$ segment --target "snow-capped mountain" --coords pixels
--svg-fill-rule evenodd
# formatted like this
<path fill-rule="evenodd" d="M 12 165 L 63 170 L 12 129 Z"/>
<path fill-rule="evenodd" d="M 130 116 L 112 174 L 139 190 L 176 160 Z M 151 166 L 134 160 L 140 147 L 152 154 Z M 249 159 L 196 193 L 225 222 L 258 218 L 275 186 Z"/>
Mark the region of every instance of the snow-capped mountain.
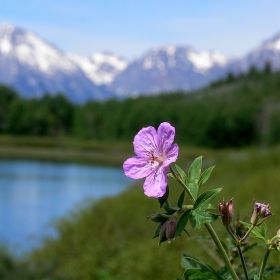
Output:
<path fill-rule="evenodd" d="M 132 62 L 128 67 L 115 77 L 114 81 L 110 84 L 108 88 L 119 96 L 128 96 L 132 94 L 156 93 L 165 91 L 180 90 L 190 90 L 207 85 L 209 81 L 217 78 L 224 74 L 223 67 L 228 63 L 228 59 L 217 52 L 206 52 L 206 51 L 199 53 L 188 47 L 177 47 L 173 45 L 169 45 L 167 46 L 160 46 L 149 51 L 140 58 Z"/>
<path fill-rule="evenodd" d="M 241 71 L 246 71 L 253 65 L 260 69 L 263 69 L 267 61 L 271 64 L 272 69 L 276 70 L 280 70 L 280 33 L 270 39 L 265 41 L 258 46 L 245 56 L 236 62 L 240 64 L 239 65 Z"/>
<path fill-rule="evenodd" d="M 69 59 L 71 60 L 83 70 L 86 75 L 93 83 L 97 85 L 101 85 L 110 84 L 114 80 L 115 76 L 124 70 L 128 66 L 128 61 L 113 54 L 105 53 L 96 53 L 88 57 L 84 57 L 73 54 L 68 54 Z"/>
<path fill-rule="evenodd" d="M 110 69 L 104 62 L 104 67 L 107 66 L 107 69 L 102 67 L 102 62 L 96 62 L 91 58 L 91 65 L 98 65 L 100 73 L 99 78 L 97 74 L 90 76 L 88 71 L 81 67 L 82 61 L 88 59 L 82 57 L 73 59 L 73 56 L 66 54 L 57 48 L 45 42 L 33 33 L 13 26 L 8 24 L 0 24 L 0 82 L 13 86 L 21 94 L 27 97 L 36 96 L 40 96 L 46 93 L 51 93 L 64 92 L 72 101 L 79 102 L 83 102 L 90 99 L 103 99 L 113 96 L 99 83 L 94 83 L 92 77 L 96 79 L 108 81 L 108 76 L 114 77 L 112 73 L 117 73 L 112 63 Z M 113 62 L 113 54 L 108 60 Z"/>
<path fill-rule="evenodd" d="M 64 93 L 69 99 L 75 102 L 83 102 L 93 99 L 102 100 L 112 97 L 125 97 L 133 95 L 148 94 L 179 90 L 193 90 L 205 86 L 212 81 L 226 76 L 229 71 L 236 73 L 247 71 L 252 64 L 262 69 L 266 62 L 270 62 L 274 70 L 280 70 L 280 33 L 271 39 L 264 42 L 242 57 L 235 59 L 228 58 L 214 51 L 197 52 L 192 47 L 182 46 L 166 45 L 153 48 L 137 59 L 129 62 L 125 59 L 109 53 L 96 53 L 86 57 L 76 55 L 63 52 L 56 47 L 46 42 L 33 33 L 7 24 L 0 24 L 0 83 L 4 83 L 13 87 L 23 96 L 27 97 L 40 96 L 46 93 L 54 94 L 60 92 Z"/>

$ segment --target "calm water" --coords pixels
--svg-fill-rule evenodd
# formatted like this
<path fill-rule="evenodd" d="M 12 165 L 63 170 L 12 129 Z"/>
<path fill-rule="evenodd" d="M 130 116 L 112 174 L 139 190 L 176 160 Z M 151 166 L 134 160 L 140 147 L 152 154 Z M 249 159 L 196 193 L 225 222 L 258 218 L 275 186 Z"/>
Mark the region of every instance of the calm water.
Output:
<path fill-rule="evenodd" d="M 51 235 L 55 235 L 54 227 L 51 226 L 54 220 L 68 213 L 79 205 L 85 205 L 87 199 L 97 199 L 104 196 L 117 194 L 126 188 L 132 180 L 124 176 L 122 169 L 96 166 L 92 166 L 72 164 L 63 164 L 29 161 L 0 160 L 0 243 L 4 243 L 14 250 L 20 252 L 25 251 L 39 244 L 42 236 Z"/>

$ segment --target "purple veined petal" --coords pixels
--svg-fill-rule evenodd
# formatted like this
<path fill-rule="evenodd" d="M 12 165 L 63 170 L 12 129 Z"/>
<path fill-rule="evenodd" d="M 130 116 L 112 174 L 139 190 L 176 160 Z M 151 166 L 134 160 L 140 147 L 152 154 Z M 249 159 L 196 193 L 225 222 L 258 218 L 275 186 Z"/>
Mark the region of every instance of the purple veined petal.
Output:
<path fill-rule="evenodd" d="M 165 170 L 166 169 L 161 167 L 156 171 L 150 174 L 146 179 L 143 186 L 145 195 L 146 195 L 149 197 L 154 197 L 156 198 L 161 197 L 165 194 L 168 180 L 167 177 Z"/>
<path fill-rule="evenodd" d="M 144 156 L 148 153 L 155 150 L 157 146 L 158 139 L 157 138 L 157 133 L 154 127 L 150 126 L 148 127 L 146 127 L 140 130 L 135 137 L 133 143 L 134 147 L 134 151 L 136 155 L 141 156 L 141 155 Z"/>
<path fill-rule="evenodd" d="M 179 146 L 177 144 L 173 144 L 175 145 L 172 145 L 169 151 L 167 152 L 166 157 L 164 164 L 164 166 L 170 165 L 171 163 L 176 161 L 178 156 L 179 150 Z"/>
<path fill-rule="evenodd" d="M 164 151 L 169 150 L 174 140 L 175 134 L 175 128 L 172 126 L 167 122 L 164 122 L 159 125 L 157 133 L 158 137 L 158 148 L 159 150 Z"/>
<path fill-rule="evenodd" d="M 135 179 L 140 179 L 149 176 L 153 171 L 154 173 L 157 167 L 156 166 L 149 163 L 147 161 L 144 157 L 134 156 L 136 157 L 132 157 L 126 160 L 123 165 L 124 172 L 126 176 Z"/>

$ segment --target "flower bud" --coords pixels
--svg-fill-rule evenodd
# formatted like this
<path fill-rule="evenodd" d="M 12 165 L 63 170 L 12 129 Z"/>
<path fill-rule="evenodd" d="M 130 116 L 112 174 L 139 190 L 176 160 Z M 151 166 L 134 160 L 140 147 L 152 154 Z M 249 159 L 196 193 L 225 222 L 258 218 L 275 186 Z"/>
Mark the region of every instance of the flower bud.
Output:
<path fill-rule="evenodd" d="M 173 238 L 174 238 L 177 227 L 177 222 L 174 220 L 167 220 L 162 226 L 159 233 L 159 244 L 167 240 L 168 240 L 169 244 Z"/>
<path fill-rule="evenodd" d="M 169 243 L 170 243 L 173 238 L 174 238 L 177 227 L 177 222 L 174 220 L 170 220 L 166 229 L 166 236 Z"/>
<path fill-rule="evenodd" d="M 257 226 L 261 224 L 267 219 L 271 216 L 272 216 L 272 213 L 270 211 L 270 205 L 268 204 L 264 204 L 256 202 L 255 202 L 254 206 L 254 210 L 252 215 L 251 220 L 252 225 Z"/>
<path fill-rule="evenodd" d="M 224 200 L 220 203 L 219 204 L 218 208 L 220 213 L 221 213 L 222 217 L 221 217 L 223 225 L 228 226 L 231 224 L 233 217 L 234 213 L 233 212 L 233 197 L 230 201 L 226 202 Z"/>

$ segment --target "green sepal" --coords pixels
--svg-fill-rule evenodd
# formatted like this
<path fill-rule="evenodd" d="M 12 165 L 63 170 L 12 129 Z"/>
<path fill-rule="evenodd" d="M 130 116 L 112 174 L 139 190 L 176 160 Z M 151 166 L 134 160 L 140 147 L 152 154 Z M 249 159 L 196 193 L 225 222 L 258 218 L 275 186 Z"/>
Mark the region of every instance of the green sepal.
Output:
<path fill-rule="evenodd" d="M 193 162 L 189 169 L 188 174 L 188 180 L 187 185 L 190 191 L 194 198 L 195 199 L 196 199 L 198 194 L 199 188 L 199 184 L 198 184 L 200 177 L 201 173 L 202 161 L 202 156 L 201 156 L 197 158 L 193 161 Z"/>
<path fill-rule="evenodd" d="M 160 223 L 164 222 L 168 220 L 170 216 L 165 213 L 154 213 L 149 216 L 147 216 L 147 218 L 154 222 L 159 223 Z"/>
<path fill-rule="evenodd" d="M 172 214 L 179 210 L 179 208 L 177 207 L 173 207 L 169 205 L 168 201 L 166 201 L 163 205 L 163 207 L 167 213 L 168 214 Z"/>
<path fill-rule="evenodd" d="M 177 205 L 179 208 L 182 208 L 182 206 L 184 202 L 185 194 L 185 189 L 181 194 L 178 200 Z"/>
<path fill-rule="evenodd" d="M 260 240 L 264 242 L 265 244 L 266 242 L 266 236 L 267 228 L 265 223 L 264 222 L 259 226 L 255 226 L 251 232 L 250 234 L 251 236 Z M 245 222 L 240 221 L 245 227 L 250 228 L 251 226 L 252 225 Z"/>
<path fill-rule="evenodd" d="M 161 197 L 158 198 L 158 201 L 160 205 L 160 209 L 162 207 L 164 203 L 168 200 L 169 194 L 169 185 L 167 185 L 165 194 Z"/>
<path fill-rule="evenodd" d="M 153 239 L 159 236 L 159 233 L 161 228 L 163 224 L 164 223 L 160 223 L 156 229 L 154 233 L 154 236 L 151 238 Z"/>
<path fill-rule="evenodd" d="M 179 219 L 177 223 L 177 226 L 176 231 L 174 237 L 175 238 L 179 236 L 182 232 L 183 231 L 185 230 L 185 232 L 189 235 L 187 231 L 185 229 L 185 227 L 188 221 L 189 217 L 191 213 L 191 210 L 189 210 L 185 212 Z"/>

